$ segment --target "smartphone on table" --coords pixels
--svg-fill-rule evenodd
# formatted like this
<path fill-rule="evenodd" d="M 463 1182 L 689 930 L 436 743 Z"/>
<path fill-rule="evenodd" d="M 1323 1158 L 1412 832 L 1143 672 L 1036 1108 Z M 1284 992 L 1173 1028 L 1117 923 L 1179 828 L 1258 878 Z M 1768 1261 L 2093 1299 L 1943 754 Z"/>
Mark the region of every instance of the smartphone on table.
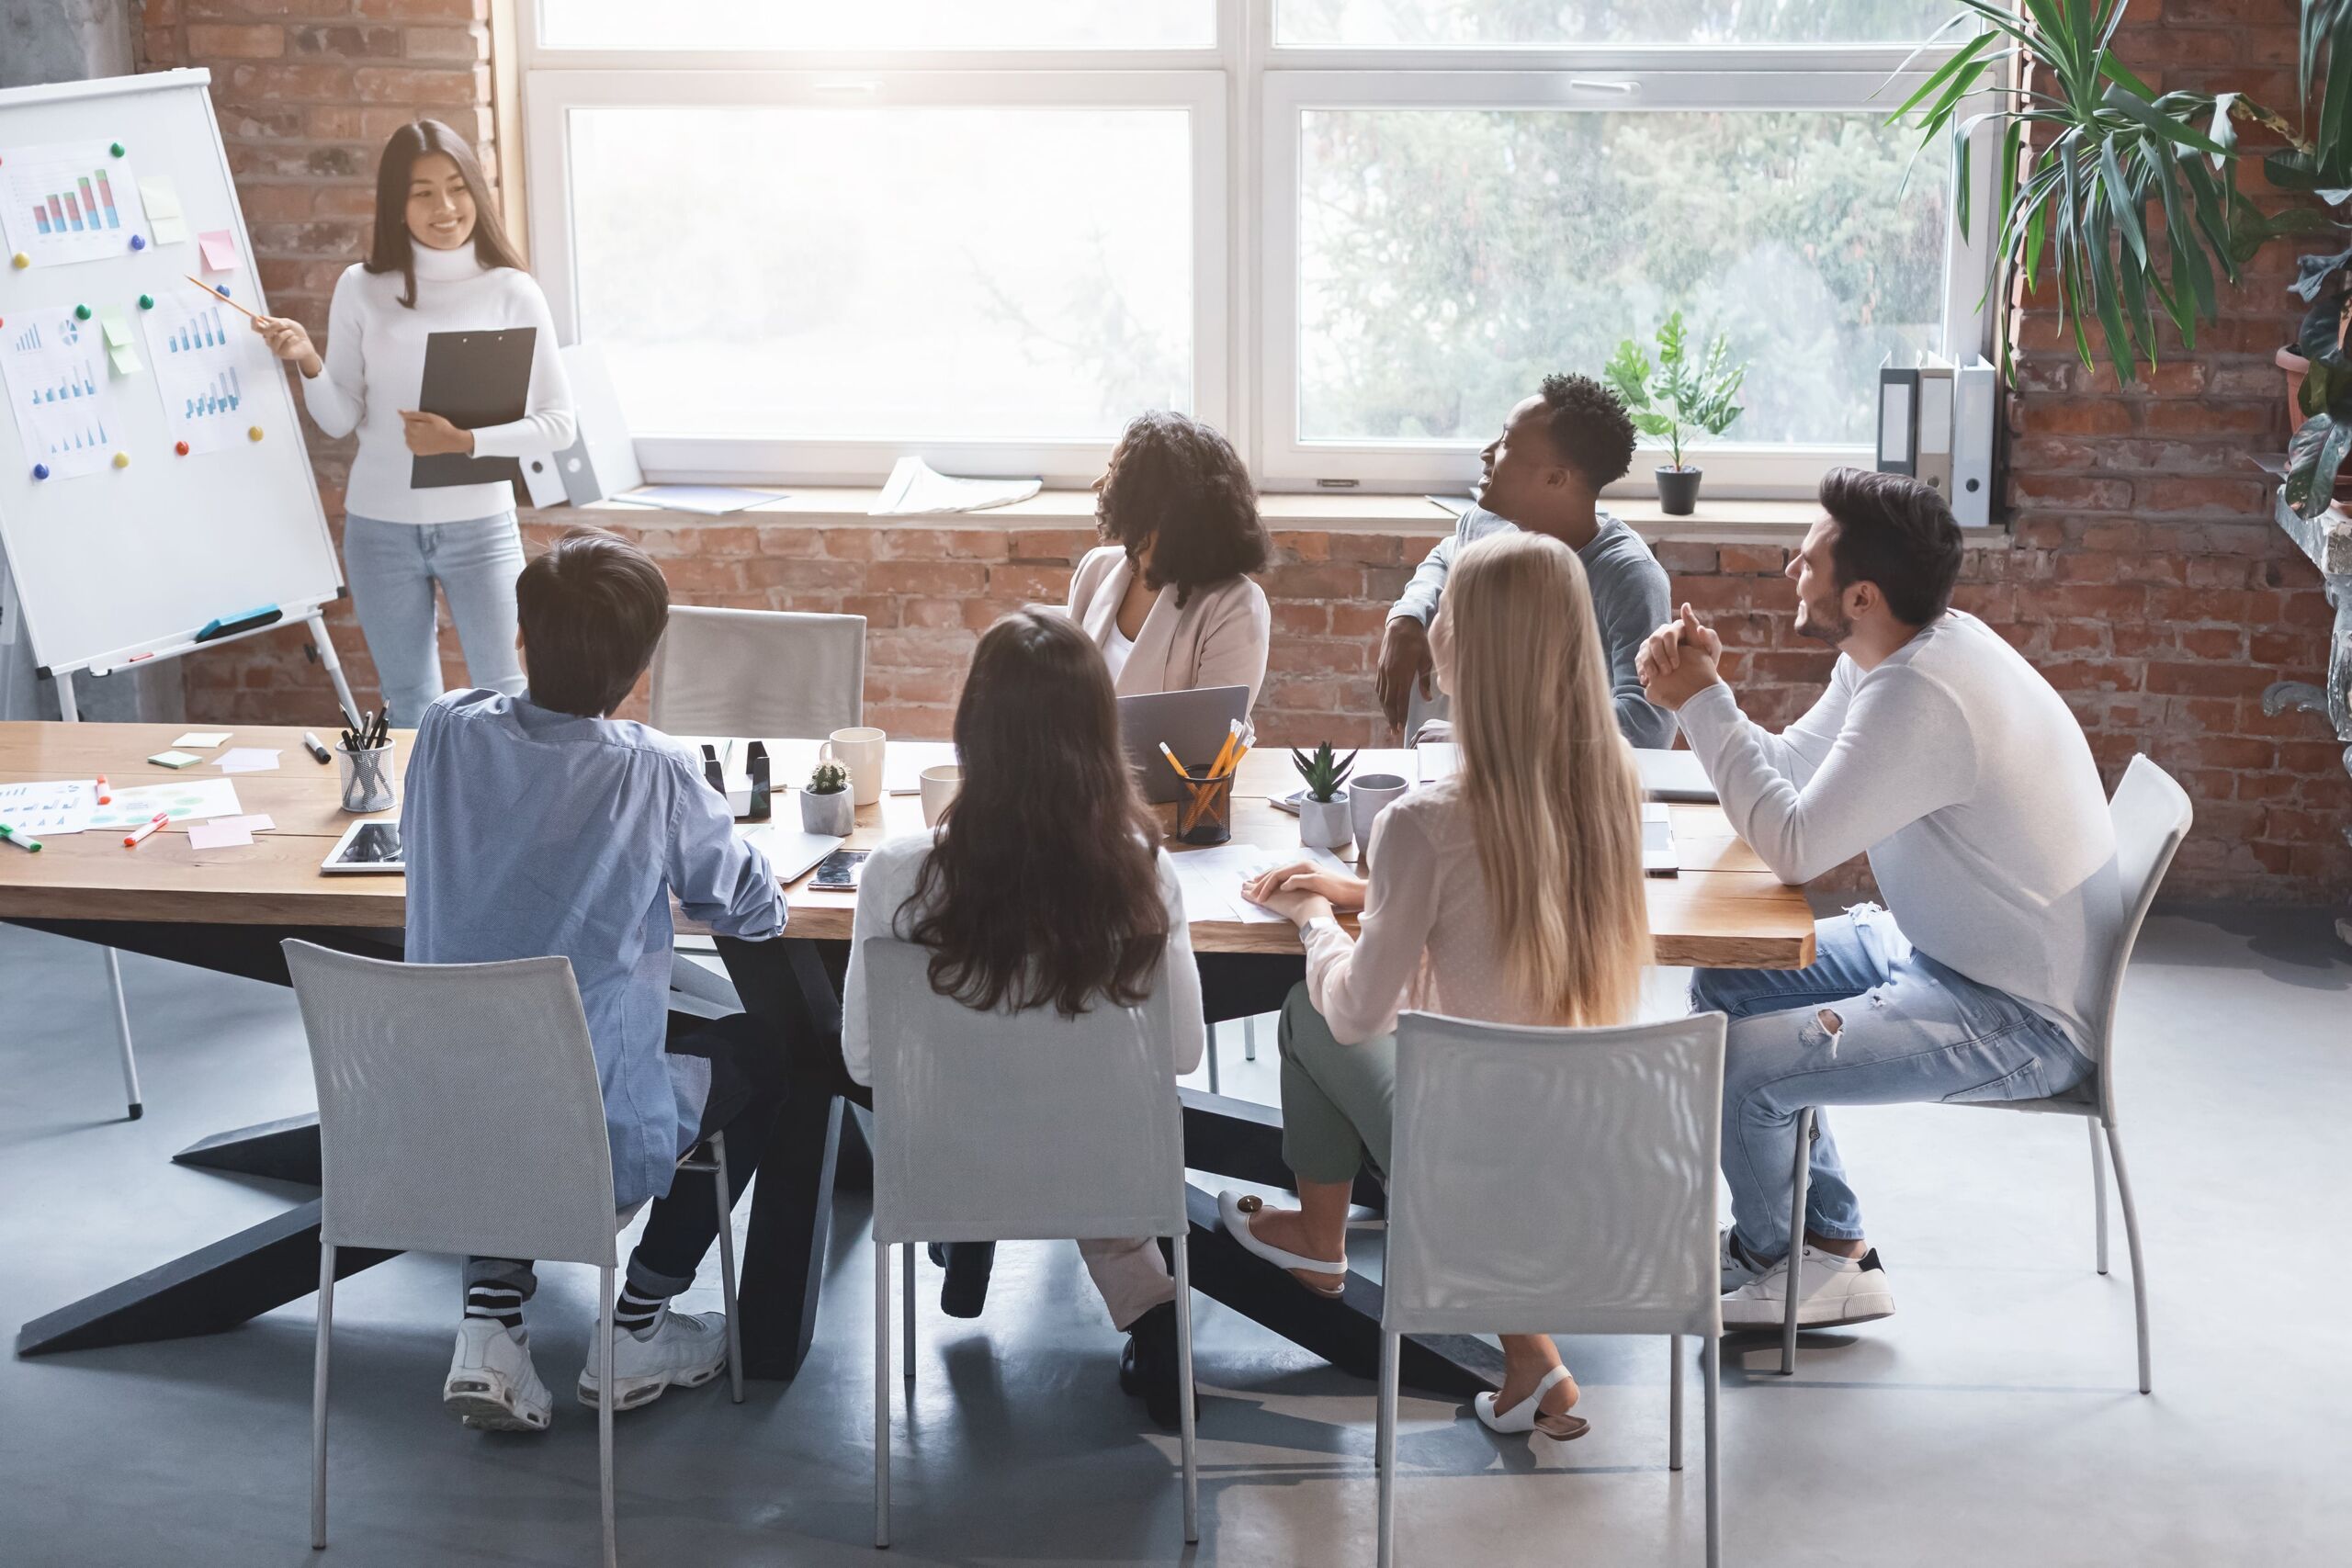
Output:
<path fill-rule="evenodd" d="M 865 850 L 836 850 L 827 854 L 817 865 L 808 886 L 812 890 L 852 891 L 856 889 L 864 863 L 871 852 Z"/>

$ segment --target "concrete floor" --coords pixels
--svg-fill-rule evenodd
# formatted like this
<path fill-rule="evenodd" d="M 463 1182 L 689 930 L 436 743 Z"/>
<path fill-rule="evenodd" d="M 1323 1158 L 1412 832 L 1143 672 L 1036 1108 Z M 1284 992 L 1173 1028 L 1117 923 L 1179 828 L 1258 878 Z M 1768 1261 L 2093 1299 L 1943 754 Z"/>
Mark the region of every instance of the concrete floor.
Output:
<path fill-rule="evenodd" d="M 2131 1296 L 2119 1224 L 2113 1276 L 2093 1273 L 2087 1155 L 2078 1124 L 1921 1108 L 1845 1113 L 1838 1130 L 1901 1301 L 1896 1318 L 1815 1342 L 1791 1382 L 1761 1343 L 1727 1352 L 1723 1413 L 1727 1562 L 1815 1564 L 2341 1564 L 2352 1525 L 2340 1305 L 2345 1128 L 2352 1122 L 2352 961 L 2317 911 L 2154 920 L 2127 992 L 2126 1123 L 2154 1279 L 2155 1395 L 2133 1392 Z M 1202 1299 L 1203 1540 L 1183 1551 L 1173 1448 L 1113 1385 L 1118 1345 L 1067 1245 L 1006 1247 L 984 1321 L 943 1320 L 926 1264 L 915 1410 L 896 1427 L 894 1562 L 1359 1564 L 1373 1561 L 1372 1390 Z M 312 1089 L 288 993 L 135 957 L 124 961 L 150 1111 L 123 1122 L 98 955 L 75 944 L 0 927 L 0 1255 L 11 1322 L 38 1314 L 283 1208 L 292 1190 L 171 1167 L 167 1155 L 206 1133 L 310 1109 Z M 8 1564 L 305 1564 L 311 1303 L 304 1300 L 226 1336 L 0 1364 L 0 1562 Z M 531 1319 L 540 1370 L 560 1393 L 556 1429 L 538 1438 L 464 1432 L 436 1404 L 456 1303 L 451 1264 L 408 1257 L 347 1281 L 339 1292 L 330 1563 L 585 1564 L 596 1554 L 594 1418 L 568 1399 L 594 1314 L 593 1274 L 551 1269 Z M 870 1263 L 861 1215 L 844 1205 L 819 1344 L 796 1383 L 673 1395 L 617 1424 L 621 1552 L 634 1564 L 871 1563 Z M 1664 1342 L 1568 1338 L 1594 1432 L 1574 1446 L 1489 1438 L 1463 1406 L 1407 1394 L 1401 1439 L 1403 1562 L 1696 1564 L 1703 1548 L 1696 1400 L 1687 1472 L 1667 1472 Z M 1272 1043 L 1244 1068 L 1237 1028 L 1227 1034 L 1227 1090 L 1272 1096 Z"/>

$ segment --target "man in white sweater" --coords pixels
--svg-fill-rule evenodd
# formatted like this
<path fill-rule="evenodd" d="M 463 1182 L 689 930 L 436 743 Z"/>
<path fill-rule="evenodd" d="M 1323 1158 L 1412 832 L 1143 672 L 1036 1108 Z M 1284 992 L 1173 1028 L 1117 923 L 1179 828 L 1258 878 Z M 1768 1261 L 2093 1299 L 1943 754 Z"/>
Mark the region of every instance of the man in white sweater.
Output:
<path fill-rule="evenodd" d="M 1804 1106 L 2018 1100 L 2065 1094 L 2092 1075 L 2090 1026 L 2120 908 L 2114 840 L 2100 779 L 2080 728 L 2057 693 L 1989 626 L 1948 604 L 1962 559 L 1961 535 L 1943 499 L 1901 476 L 1839 469 L 1820 485 L 1824 512 L 1788 570 L 1797 590 L 1796 629 L 1838 649 L 1830 685 L 1812 709 L 1778 736 L 1747 719 L 1717 670 L 1721 643 L 1688 607 L 1646 641 L 1638 662 L 1650 699 L 1673 711 L 1736 829 L 1782 881 L 1800 885 L 1865 852 L 1888 908 L 1865 903 L 1816 925 L 1816 962 L 1800 971 L 1698 970 L 1692 1007 L 1729 1014 L 1722 1156 L 1734 1206 L 1723 1249 L 1725 1326 L 1771 1326 L 1783 1319 L 1793 1262 L 1803 1325 L 1845 1325 L 1891 1314 L 1894 1300 L 1826 1122 L 1812 1154 L 1804 1237 L 1792 1239 L 1790 1209 L 1796 1116 Z"/>

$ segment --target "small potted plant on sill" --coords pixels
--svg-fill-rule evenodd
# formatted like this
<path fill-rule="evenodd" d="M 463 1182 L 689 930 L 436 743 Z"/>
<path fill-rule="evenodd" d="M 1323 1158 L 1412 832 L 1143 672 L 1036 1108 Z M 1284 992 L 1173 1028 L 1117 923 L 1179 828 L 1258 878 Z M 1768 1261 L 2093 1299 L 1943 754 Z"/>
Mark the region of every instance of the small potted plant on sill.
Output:
<path fill-rule="evenodd" d="M 835 760 L 818 762 L 800 795 L 803 828 L 812 833 L 846 837 L 854 829 L 854 809 L 849 769 Z"/>
<path fill-rule="evenodd" d="M 1294 749 L 1292 759 L 1306 787 L 1299 805 L 1301 840 L 1306 848 L 1334 850 L 1349 844 L 1352 836 L 1350 798 L 1343 785 L 1359 754 L 1352 750 L 1343 758 L 1336 757 L 1333 746 L 1327 742 L 1320 744 L 1311 757 Z"/>
<path fill-rule="evenodd" d="M 1684 461 L 1685 433 L 1720 437 L 1745 411 L 1735 400 L 1745 379 L 1746 365 L 1730 365 L 1727 336 L 1719 334 L 1702 358 L 1697 356 L 1679 310 L 1668 316 L 1657 333 L 1658 361 L 1654 368 L 1647 355 L 1634 339 L 1625 339 L 1605 368 L 1605 376 L 1624 400 L 1633 423 L 1641 434 L 1668 441 L 1672 462 L 1654 469 L 1662 511 L 1668 515 L 1689 515 L 1694 513 L 1703 470 Z"/>

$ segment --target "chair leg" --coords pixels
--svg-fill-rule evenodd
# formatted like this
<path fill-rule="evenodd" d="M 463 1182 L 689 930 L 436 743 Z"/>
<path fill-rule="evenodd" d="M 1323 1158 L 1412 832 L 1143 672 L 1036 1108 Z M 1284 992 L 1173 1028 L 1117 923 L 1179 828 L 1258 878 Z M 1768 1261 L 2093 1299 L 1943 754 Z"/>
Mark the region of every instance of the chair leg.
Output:
<path fill-rule="evenodd" d="M 910 1390 L 916 1379 L 917 1310 L 915 1247 L 910 1243 L 901 1248 L 904 1308 L 904 1324 L 903 1328 L 904 1356 L 903 1381 Z"/>
<path fill-rule="evenodd" d="M 1808 1194 L 1811 1148 L 1816 1135 L 1815 1109 L 1807 1106 L 1798 1112 L 1793 1165 L 1792 1209 L 1784 1285 L 1785 1306 L 1781 1371 L 1782 1376 L 1793 1376 L 1801 1297 L 1799 1289 Z"/>
<path fill-rule="evenodd" d="M 335 1246 L 322 1242 L 314 1337 L 314 1377 L 312 1427 L 312 1464 L 311 1513 L 312 1550 L 324 1550 L 326 1538 L 327 1427 Z"/>
<path fill-rule="evenodd" d="M 596 1335 L 596 1352 L 599 1378 L 598 1427 L 600 1489 L 604 1568 L 617 1568 L 615 1509 L 613 1423 L 616 1268 L 608 1265 L 600 1269 L 600 1296 Z"/>
<path fill-rule="evenodd" d="M 875 1359 L 874 1416 L 876 1548 L 889 1546 L 889 1447 L 890 1427 L 888 1392 L 891 1332 L 891 1270 L 890 1246 L 878 1240 L 875 1241 Z"/>
<path fill-rule="evenodd" d="M 113 1002 L 121 1070 L 129 1120 L 140 1120 L 143 1114 L 142 1096 L 137 1071 L 131 1032 L 121 978 L 119 953 L 110 947 L 104 950 L 111 998 Z"/>
<path fill-rule="evenodd" d="M 743 1404 L 744 1392 L 738 1303 L 739 1289 L 729 1194 L 731 1190 L 724 1134 L 715 1134 L 708 1142 L 715 1166 L 715 1184 L 729 1385 L 732 1403 Z"/>
<path fill-rule="evenodd" d="M 2138 1348 L 2139 1391 L 2144 1395 L 2152 1392 L 2149 1316 L 2142 1240 L 2127 1167 L 2117 1129 L 2110 1123 L 2105 1129 L 2117 1191 L 2120 1201 L 2132 1268 Z"/>
<path fill-rule="evenodd" d="M 1180 1441 L 1182 1472 L 1184 1538 L 1187 1546 L 1199 1541 L 1198 1501 L 1197 1416 L 1195 1405 L 1188 1236 L 1181 1231 L 1173 1239 L 1178 1337 L 1180 1405 Z"/>
<path fill-rule="evenodd" d="M 1212 1023 L 1206 1031 L 1206 1059 L 1209 1092 L 1213 1094 L 1220 1093 L 1218 1039 L 1223 1024 Z"/>
<path fill-rule="evenodd" d="M 2088 1132 L 2094 1182 L 2096 1250 L 2096 1268 L 2098 1274 L 2104 1277 L 2109 1271 L 2109 1221 L 2106 1188 L 2106 1160 L 2100 1123 L 2086 1120 L 2086 1125 Z"/>
<path fill-rule="evenodd" d="M 1704 1466 L 1706 1557 L 1708 1568 L 1718 1568 L 1720 1558 L 1719 1457 L 1720 1336 L 1709 1335 L 1702 1338 L 1703 1397 L 1706 1453 Z"/>
<path fill-rule="evenodd" d="M 1684 1371 L 1681 1357 L 1681 1335 L 1669 1336 L 1670 1376 L 1669 1390 L 1669 1471 L 1679 1472 L 1683 1467 L 1683 1438 Z"/>
<path fill-rule="evenodd" d="M 1399 1335 L 1384 1331 L 1381 1337 L 1381 1357 L 1376 1414 L 1375 1461 L 1377 1472 L 1377 1568 L 1393 1568 L 1395 1558 L 1395 1460 L 1398 1396 Z"/>
<path fill-rule="evenodd" d="M 1244 1048 L 1245 1061 L 1253 1063 L 1258 1059 L 1257 1043 L 1255 1033 L 1255 1015 L 1243 1019 Z"/>

